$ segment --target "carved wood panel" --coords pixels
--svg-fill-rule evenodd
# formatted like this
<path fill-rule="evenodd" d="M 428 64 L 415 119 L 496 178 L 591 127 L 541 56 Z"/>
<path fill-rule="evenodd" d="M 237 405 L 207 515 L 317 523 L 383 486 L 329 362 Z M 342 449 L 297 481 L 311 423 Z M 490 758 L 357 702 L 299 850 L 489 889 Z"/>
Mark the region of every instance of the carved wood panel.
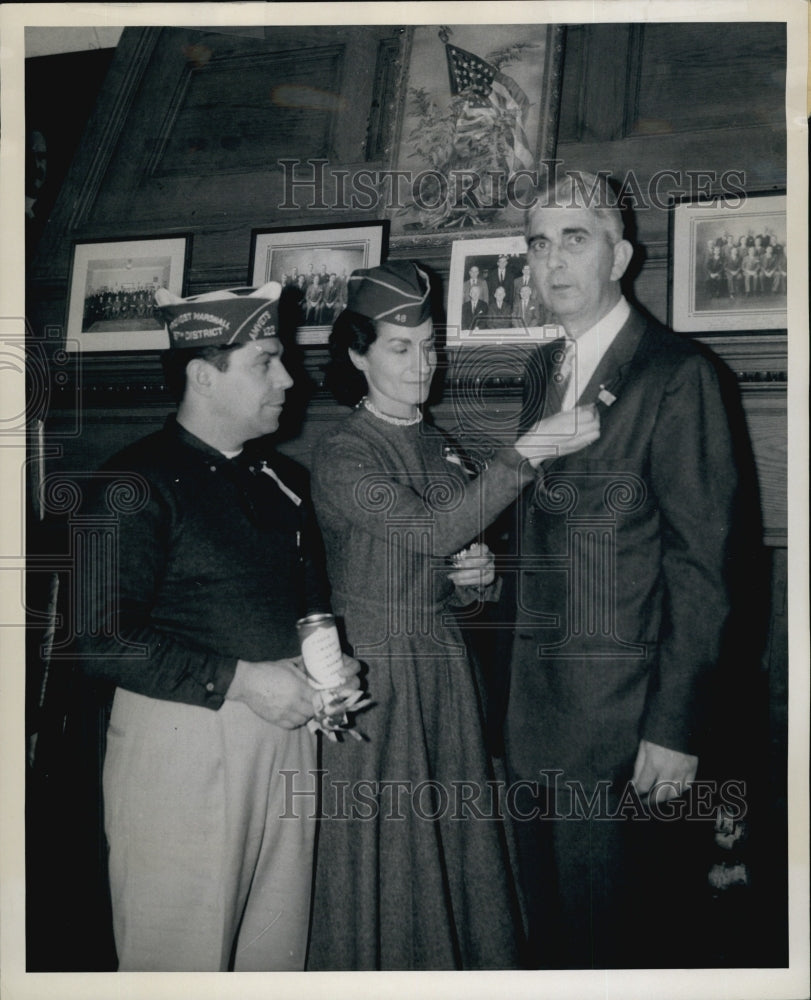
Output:
<path fill-rule="evenodd" d="M 634 25 L 631 29 L 626 135 L 664 135 L 710 129 L 749 128 L 767 124 L 782 130 L 784 119 L 781 97 L 785 84 L 785 74 L 774 70 L 786 56 L 786 25 L 779 23 L 751 23 L 743 26 L 713 23 L 685 23 L 675 33 L 669 25 Z M 717 99 L 706 100 L 710 93 Z"/>
<path fill-rule="evenodd" d="M 146 166 L 149 178 L 242 174 L 271 169 L 280 157 L 330 157 L 339 104 L 340 80 L 344 67 L 345 45 L 315 46 L 294 52 L 233 53 L 199 66 L 187 60 L 175 92 L 167 106 L 152 161 Z"/>
<path fill-rule="evenodd" d="M 785 391 L 776 392 L 751 384 L 744 386 L 743 401 L 745 414 L 756 465 L 763 523 L 764 544 L 782 547 L 787 546 L 787 510 L 788 492 L 787 469 L 787 420 Z"/>
<path fill-rule="evenodd" d="M 670 192 L 693 196 L 710 189 L 723 189 L 725 172 L 735 171 L 740 175 L 739 186 L 750 192 L 784 187 L 786 172 L 785 92 L 786 34 L 784 23 L 743 23 L 731 24 L 623 24 L 577 25 L 568 27 L 557 155 L 566 164 L 580 169 L 609 172 L 633 185 L 639 239 L 646 244 L 667 241 L 668 227 L 667 201 Z"/>
<path fill-rule="evenodd" d="M 390 154 L 405 35 L 398 25 L 349 26 L 255 28 L 245 33 L 189 28 L 126 28 L 109 76 L 37 253 L 31 275 L 39 284 L 66 282 L 72 239 L 143 233 L 154 235 L 176 227 L 180 218 L 188 230 L 205 235 L 197 244 L 202 254 L 192 262 L 191 286 L 195 285 L 198 264 L 216 280 L 244 282 L 252 227 L 334 221 L 334 213 L 291 210 L 281 159 L 303 160 L 303 175 L 312 176 L 307 158 L 325 158 L 334 167 L 382 167 Z M 332 191 L 323 192 L 326 206 L 334 201 Z"/>
<path fill-rule="evenodd" d="M 189 293 L 244 283 L 248 276 L 251 229 L 279 223 L 305 225 L 363 218 L 363 212 L 279 212 L 283 200 L 277 159 L 315 154 L 346 167 L 389 164 L 408 46 L 398 26 L 264 27 L 242 32 L 200 28 L 142 28 L 125 30 L 106 85 L 51 219 L 31 276 L 39 316 L 33 324 L 40 337 L 63 322 L 71 240 L 186 229 L 194 233 Z M 643 188 L 662 169 L 691 170 L 741 168 L 760 184 L 785 183 L 785 131 L 774 110 L 782 107 L 781 73 L 786 69 L 781 25 L 728 24 L 716 51 L 708 40 L 691 60 L 696 25 L 572 25 L 567 33 L 558 155 L 567 162 L 620 175 L 631 169 Z M 711 342 L 745 384 L 767 501 L 775 513 L 767 529 L 778 538 L 785 517 L 776 462 L 786 367 L 784 337 L 753 339 L 743 334 Z M 115 413 L 168 407 L 157 357 L 117 355 L 82 361 L 82 412 Z M 661 319 L 666 319 L 668 238 L 666 209 L 643 206 L 637 213 L 638 235 L 647 257 L 632 290 L 640 303 Z M 392 241 L 392 256 L 417 258 L 447 284 L 450 250 L 445 240 L 435 245 L 427 239 Z M 495 405 L 510 407 L 520 389 L 512 371 L 494 372 L 492 385 L 482 387 Z M 752 121 L 709 119 L 750 92 L 754 79 L 762 82 Z M 654 135 L 649 126 L 667 104 L 677 128 Z M 317 384 L 325 357 L 309 351 L 306 368 Z M 712 101 L 700 100 L 695 88 L 716 82 Z M 447 400 L 460 389 L 451 372 Z M 76 379 L 61 393 L 74 399 Z"/>

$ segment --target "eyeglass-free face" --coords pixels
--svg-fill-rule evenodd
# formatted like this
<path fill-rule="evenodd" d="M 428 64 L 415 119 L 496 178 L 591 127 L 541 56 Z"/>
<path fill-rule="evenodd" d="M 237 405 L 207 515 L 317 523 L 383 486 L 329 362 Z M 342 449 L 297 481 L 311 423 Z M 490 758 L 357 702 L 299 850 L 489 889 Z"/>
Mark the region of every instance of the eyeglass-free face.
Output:
<path fill-rule="evenodd" d="M 561 322 L 570 336 L 576 336 L 590 328 L 613 307 L 620 295 L 618 282 L 626 270 L 632 254 L 630 244 L 623 240 L 613 243 L 610 231 L 598 214 L 588 209 L 573 207 L 543 207 L 536 209 L 530 220 L 527 256 L 534 285 L 543 303 Z"/>

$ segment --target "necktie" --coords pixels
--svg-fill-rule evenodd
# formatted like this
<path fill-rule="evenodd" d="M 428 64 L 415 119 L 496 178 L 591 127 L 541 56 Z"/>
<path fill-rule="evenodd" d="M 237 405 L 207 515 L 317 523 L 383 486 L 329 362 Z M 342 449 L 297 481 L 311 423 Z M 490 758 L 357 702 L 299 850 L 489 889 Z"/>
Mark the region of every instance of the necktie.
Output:
<path fill-rule="evenodd" d="M 572 408 L 575 401 L 576 387 L 574 375 L 575 351 L 575 342 L 567 338 L 565 342 L 565 347 L 564 358 L 561 364 L 560 373 L 562 378 L 561 385 L 561 398 L 562 400 L 561 409 L 567 410 Z"/>
<path fill-rule="evenodd" d="M 558 412 L 565 408 L 565 404 L 569 402 L 566 398 L 568 389 L 572 378 L 575 345 L 573 341 L 565 338 L 555 344 L 550 354 L 551 368 L 549 399 L 543 415 L 548 416 Z"/>

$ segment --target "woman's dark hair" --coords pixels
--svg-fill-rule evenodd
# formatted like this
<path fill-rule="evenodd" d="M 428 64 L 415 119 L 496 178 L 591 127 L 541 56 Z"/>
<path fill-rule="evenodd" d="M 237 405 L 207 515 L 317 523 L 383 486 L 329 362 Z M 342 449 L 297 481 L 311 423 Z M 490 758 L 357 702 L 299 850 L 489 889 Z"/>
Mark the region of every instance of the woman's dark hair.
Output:
<path fill-rule="evenodd" d="M 329 339 L 330 360 L 325 371 L 325 385 L 340 404 L 351 406 L 356 405 L 368 390 L 365 376 L 353 363 L 349 355 L 350 350 L 360 355 L 365 355 L 376 338 L 375 322 L 361 314 L 345 309 L 335 321 Z"/>
<path fill-rule="evenodd" d="M 186 390 L 186 369 L 191 360 L 202 359 L 212 364 L 221 371 L 225 371 L 228 367 L 231 353 L 239 344 L 229 345 L 174 349 L 166 351 L 161 355 L 161 361 L 167 388 L 177 403 L 181 402 Z"/>

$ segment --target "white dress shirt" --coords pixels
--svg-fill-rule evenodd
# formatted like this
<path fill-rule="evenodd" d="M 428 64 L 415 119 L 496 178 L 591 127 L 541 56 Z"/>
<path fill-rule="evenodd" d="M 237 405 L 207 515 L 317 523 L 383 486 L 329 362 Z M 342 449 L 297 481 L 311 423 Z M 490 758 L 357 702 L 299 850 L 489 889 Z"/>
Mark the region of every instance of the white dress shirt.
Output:
<path fill-rule="evenodd" d="M 590 381 L 600 362 L 630 315 L 630 307 L 625 297 L 621 297 L 615 306 L 592 327 L 573 340 L 567 338 L 567 352 L 571 350 L 568 345 L 574 343 L 572 372 L 564 396 L 562 410 L 571 410 Z"/>

